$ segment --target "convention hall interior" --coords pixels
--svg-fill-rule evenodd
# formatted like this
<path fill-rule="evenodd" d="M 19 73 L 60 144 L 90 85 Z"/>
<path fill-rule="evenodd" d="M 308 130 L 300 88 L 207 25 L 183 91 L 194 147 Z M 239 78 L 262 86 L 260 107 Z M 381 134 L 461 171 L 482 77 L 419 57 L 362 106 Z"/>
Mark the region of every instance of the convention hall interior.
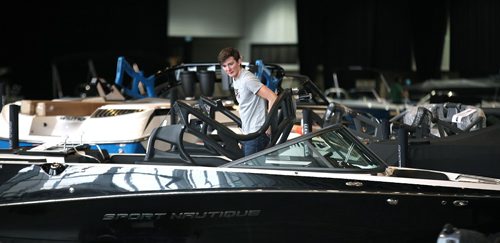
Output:
<path fill-rule="evenodd" d="M 201 62 L 216 62 L 216 54 L 223 46 L 235 46 L 242 52 L 245 60 L 250 62 L 260 58 L 269 63 L 278 63 L 284 65 L 288 71 L 308 75 L 321 87 L 326 88 L 333 86 L 332 71 L 341 68 L 356 66 L 375 68 L 387 73 L 389 81 L 402 77 L 416 83 L 431 79 L 462 78 L 481 78 L 497 74 L 499 70 L 499 19 L 497 13 L 500 6 L 496 1 L 483 0 L 478 2 L 441 0 L 437 1 L 351 1 L 331 2 L 327 7 L 323 1 L 283 0 L 229 1 L 225 0 L 197 1 L 193 0 L 145 1 L 126 0 L 117 2 L 77 1 L 54 1 L 44 2 L 16 1 L 4 6 L 0 18 L 4 25 L 0 59 L 1 77 L 5 86 L 3 93 L 36 99 L 58 98 L 53 88 L 53 65 L 59 68 L 62 93 L 66 96 L 76 95 L 79 84 L 87 82 L 88 70 L 86 60 L 92 59 L 98 75 L 109 80 L 113 79 L 117 56 L 125 56 L 133 62 L 137 62 L 146 74 L 151 74 L 168 66 L 180 63 Z"/>

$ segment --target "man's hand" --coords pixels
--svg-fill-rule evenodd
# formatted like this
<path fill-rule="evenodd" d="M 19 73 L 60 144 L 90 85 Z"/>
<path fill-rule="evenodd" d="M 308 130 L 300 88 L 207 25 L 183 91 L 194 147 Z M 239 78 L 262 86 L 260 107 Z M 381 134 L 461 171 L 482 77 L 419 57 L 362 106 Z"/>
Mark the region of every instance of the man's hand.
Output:
<path fill-rule="evenodd" d="M 271 128 L 270 127 L 265 131 L 267 132 L 265 132 L 268 137 L 272 136 L 271 135 Z"/>

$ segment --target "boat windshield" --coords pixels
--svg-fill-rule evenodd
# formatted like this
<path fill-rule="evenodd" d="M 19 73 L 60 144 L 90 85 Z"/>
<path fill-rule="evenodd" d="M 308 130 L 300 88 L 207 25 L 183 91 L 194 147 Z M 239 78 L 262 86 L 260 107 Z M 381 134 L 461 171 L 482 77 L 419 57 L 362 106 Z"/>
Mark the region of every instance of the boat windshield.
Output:
<path fill-rule="evenodd" d="M 261 167 L 281 169 L 313 169 L 315 168 L 323 170 L 326 168 L 337 170 L 354 170 L 358 171 L 373 170 L 381 168 L 382 163 L 374 156 L 354 137 L 344 129 L 328 129 L 329 131 L 317 134 L 316 136 L 311 136 L 307 138 L 295 140 L 295 143 L 285 143 L 289 146 L 275 146 L 277 148 L 261 155 L 251 156 L 249 159 L 232 164 L 231 167 Z"/>

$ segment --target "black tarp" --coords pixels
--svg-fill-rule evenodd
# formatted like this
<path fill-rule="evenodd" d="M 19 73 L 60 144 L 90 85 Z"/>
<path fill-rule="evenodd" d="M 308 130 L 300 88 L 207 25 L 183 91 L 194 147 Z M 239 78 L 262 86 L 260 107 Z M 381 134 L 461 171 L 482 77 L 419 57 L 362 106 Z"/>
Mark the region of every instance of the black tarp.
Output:
<path fill-rule="evenodd" d="M 485 176 L 489 177 L 500 178 L 500 125 L 495 125 L 478 130 L 441 138 L 435 138 L 415 140 L 410 139 L 408 149 L 407 167 L 446 171 L 451 172 Z M 398 141 L 392 140 L 390 141 L 382 141 L 369 144 L 370 148 L 389 165 L 398 166 Z"/>

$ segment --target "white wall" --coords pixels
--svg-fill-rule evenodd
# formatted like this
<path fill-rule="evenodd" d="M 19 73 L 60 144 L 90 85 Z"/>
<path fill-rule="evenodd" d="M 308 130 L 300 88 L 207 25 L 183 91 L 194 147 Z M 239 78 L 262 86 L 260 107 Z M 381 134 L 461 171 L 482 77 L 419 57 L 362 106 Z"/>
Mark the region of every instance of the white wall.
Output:
<path fill-rule="evenodd" d="M 206 1 L 202 0 L 169 0 L 168 27 L 168 36 L 177 37 L 189 36 L 192 37 L 242 37 L 242 1 L 238 0 L 210 0 Z"/>
<path fill-rule="evenodd" d="M 243 22 L 245 33 L 239 44 L 239 48 L 242 53 L 250 54 L 250 44 L 298 44 L 297 30 L 296 9 L 295 0 L 253 0 L 251 1 L 245 2 L 245 18 Z"/>
<path fill-rule="evenodd" d="M 245 58 L 250 56 L 250 47 L 251 43 L 260 44 L 298 44 L 295 0 L 254 0 L 250 1 L 242 0 L 170 0 L 168 27 L 168 36 L 189 36 L 193 37 L 193 58 L 202 60 L 211 59 L 216 62 L 215 57 L 219 50 L 221 45 L 219 41 L 227 45 L 228 41 L 237 47 Z M 202 47 L 205 51 L 198 51 Z"/>

